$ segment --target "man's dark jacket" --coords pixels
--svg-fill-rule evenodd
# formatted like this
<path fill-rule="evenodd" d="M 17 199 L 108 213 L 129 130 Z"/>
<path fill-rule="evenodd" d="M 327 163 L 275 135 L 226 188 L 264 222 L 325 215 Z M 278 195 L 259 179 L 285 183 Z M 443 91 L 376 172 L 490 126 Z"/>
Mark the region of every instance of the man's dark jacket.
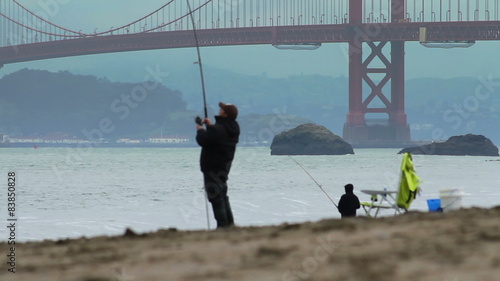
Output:
<path fill-rule="evenodd" d="M 360 203 L 358 197 L 354 194 L 352 190 L 350 190 L 346 189 L 346 194 L 342 195 L 338 205 L 338 209 L 342 216 L 343 217 L 351 217 L 356 216 L 356 210 L 360 208 Z"/>
<path fill-rule="evenodd" d="M 236 146 L 239 140 L 240 129 L 236 119 L 219 116 L 215 116 L 216 121 L 215 125 L 207 126 L 206 130 L 202 129 L 198 130 L 197 133 L 196 139 L 198 143 L 202 148 L 200 159 L 200 166 L 203 173 L 215 172 L 216 173 L 224 172 L 226 179 L 230 170 L 232 161 L 234 157 Z"/>

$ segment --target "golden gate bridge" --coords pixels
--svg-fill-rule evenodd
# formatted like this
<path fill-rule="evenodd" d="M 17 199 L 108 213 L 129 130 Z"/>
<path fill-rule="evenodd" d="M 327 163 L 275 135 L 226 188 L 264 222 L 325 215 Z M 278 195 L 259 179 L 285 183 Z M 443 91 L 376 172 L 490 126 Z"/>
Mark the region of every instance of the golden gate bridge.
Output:
<path fill-rule="evenodd" d="M 349 110 L 344 128 L 343 137 L 352 143 L 360 145 L 373 142 L 400 144 L 410 141 L 410 132 L 404 109 L 405 41 L 418 41 L 425 45 L 438 44 L 443 47 L 452 46 L 469 46 L 480 40 L 500 40 L 500 0 L 291 0 L 190 0 L 200 46 L 220 46 L 269 44 L 281 48 L 314 48 L 326 43 L 344 42 L 349 44 Z M 73 30 L 52 22 L 47 13 L 30 11 L 19 0 L 0 0 L 0 67 L 6 64 L 21 62 L 82 55 L 147 50 L 194 47 L 196 43 L 193 34 L 186 0 L 165 0 L 165 4 L 148 14 L 127 24 L 101 31 L 96 28 L 90 31 Z M 367 123 L 366 114 L 378 113 L 387 115 L 387 124 L 374 126 Z M 369 46 L 370 53 L 363 55 L 363 46 Z M 383 48 L 390 48 L 390 56 L 385 55 Z M 368 93 L 363 94 L 363 86 L 370 88 Z M 382 66 L 373 64 L 375 60 L 382 61 Z M 381 79 L 373 78 L 382 75 Z"/>

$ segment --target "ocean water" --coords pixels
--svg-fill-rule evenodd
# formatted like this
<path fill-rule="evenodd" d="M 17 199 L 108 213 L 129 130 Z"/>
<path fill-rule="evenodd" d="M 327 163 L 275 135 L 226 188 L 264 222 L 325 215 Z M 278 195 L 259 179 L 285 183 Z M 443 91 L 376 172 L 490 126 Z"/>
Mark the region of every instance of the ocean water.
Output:
<path fill-rule="evenodd" d="M 206 203 L 202 186 L 202 178 L 198 163 L 200 148 L 99 148 L 85 149 L 63 148 L 8 148 L 0 150 L 0 219 L 7 224 L 7 172 L 16 171 L 17 184 L 16 189 L 17 241 L 37 241 L 45 239 L 76 238 L 81 236 L 120 235 L 128 226 L 138 233 L 173 227 L 185 230 L 208 229 Z M 330 156 L 271 156 L 268 147 L 238 147 L 229 180 L 229 195 L 237 226 L 264 225 L 310 221 L 339 217 L 338 212 L 330 200 L 302 168 L 292 160 L 297 160 L 337 203 L 343 192 L 343 186 L 347 183 L 354 183 L 355 192 L 362 201 L 369 201 L 369 196 L 359 191 L 363 189 L 381 189 L 396 190 L 402 156 L 397 154 L 398 149 L 357 149 L 354 155 Z M 462 188 L 465 193 L 462 203 L 464 207 L 478 206 L 487 208 L 500 205 L 500 162 L 498 157 L 424 156 L 414 155 L 414 164 L 421 181 L 422 192 L 412 205 L 411 210 L 427 211 L 427 199 L 439 198 L 439 189 Z M 8 240 L 7 227 L 0 227 L 0 241 Z M 209 227 L 214 228 L 215 222 L 209 209 Z"/>

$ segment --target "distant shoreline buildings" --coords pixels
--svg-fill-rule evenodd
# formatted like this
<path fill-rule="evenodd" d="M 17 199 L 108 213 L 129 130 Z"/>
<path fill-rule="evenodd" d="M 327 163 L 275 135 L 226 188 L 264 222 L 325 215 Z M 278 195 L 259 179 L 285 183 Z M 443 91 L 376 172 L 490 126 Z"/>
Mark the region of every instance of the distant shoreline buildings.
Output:
<path fill-rule="evenodd" d="M 151 137 L 148 139 L 149 143 L 167 144 L 183 144 L 190 143 L 190 138 L 187 136 L 179 136 L 175 135 L 177 136 L 157 136 Z"/>
<path fill-rule="evenodd" d="M 20 136 L 10 137 L 5 134 L 0 134 L 0 143 L 4 146 L 27 146 L 31 145 L 36 146 L 40 145 L 61 146 L 73 145 L 120 146 L 141 146 L 182 145 L 187 145 L 196 143 L 189 136 L 181 135 L 153 136 L 146 139 L 132 138 L 121 138 L 114 140 L 99 139 L 93 140 L 70 137 L 65 134 L 50 135 L 42 136 Z"/>

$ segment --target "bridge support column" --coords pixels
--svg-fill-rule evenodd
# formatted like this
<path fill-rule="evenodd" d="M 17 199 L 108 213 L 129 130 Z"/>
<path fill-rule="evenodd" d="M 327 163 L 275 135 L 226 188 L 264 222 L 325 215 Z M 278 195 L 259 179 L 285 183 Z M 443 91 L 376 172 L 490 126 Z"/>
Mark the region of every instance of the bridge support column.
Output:
<path fill-rule="evenodd" d="M 365 128 L 365 113 L 363 110 L 363 98 L 362 94 L 363 76 L 363 65 L 362 61 L 363 57 L 361 42 L 358 46 L 355 42 L 349 42 L 349 111 L 347 115 L 347 121 L 344 126 L 343 137 L 348 141 L 368 139 L 367 131 Z"/>
<path fill-rule="evenodd" d="M 347 121 L 344 127 L 343 136 L 347 141 L 362 139 L 368 138 L 366 130 L 362 129 L 365 127 L 365 115 L 362 106 L 362 92 L 363 70 L 362 58 L 363 60 L 362 42 L 355 35 L 355 31 L 353 29 L 349 43 L 349 48 L 348 52 L 349 56 L 349 111 L 347 117 Z M 349 4 L 349 24 L 362 24 L 362 0 L 351 0 Z"/>
<path fill-rule="evenodd" d="M 391 54 L 390 59 L 384 55 L 383 48 L 387 45 L 387 41 L 375 43 L 360 35 L 361 28 L 354 26 L 349 43 L 349 110 L 343 132 L 343 138 L 355 146 L 400 146 L 410 142 L 410 131 L 404 109 L 404 94 L 405 64 L 404 60 L 405 46 L 403 41 L 391 41 Z M 361 12 L 362 4 L 361 0 L 350 0 L 350 23 L 361 24 L 362 20 Z M 404 18 L 404 0 L 392 0 L 392 20 L 397 21 Z M 386 120 L 372 125 L 365 119 L 367 114 L 386 114 Z M 363 62 L 363 41 L 371 48 L 371 52 Z M 383 92 L 384 88 L 390 81 L 390 101 Z M 384 67 L 371 67 L 370 65 L 377 57 Z M 369 90 L 367 95 L 363 95 L 363 80 Z M 378 74 L 384 76 L 380 80 L 369 76 Z M 377 105 L 371 106 L 376 98 L 380 101 Z"/>
<path fill-rule="evenodd" d="M 371 47 L 371 52 L 364 61 L 359 48 L 350 47 L 349 61 L 349 111 L 343 133 L 343 137 L 354 146 L 401 146 L 410 141 L 410 132 L 404 108 L 404 42 L 391 42 L 391 56 L 389 60 L 383 53 L 383 49 L 389 42 L 385 41 L 380 43 L 366 42 Z M 373 120 L 366 120 L 366 114 L 385 114 L 384 118 Z M 370 65 L 377 57 L 385 67 L 371 67 Z M 390 97 L 384 95 L 384 88 L 390 81 Z M 363 95 L 363 85 L 367 86 L 369 92 Z M 383 75 L 382 80 L 375 79 L 372 75 Z"/>
<path fill-rule="evenodd" d="M 395 131 L 395 140 L 399 142 L 408 142 L 411 140 L 409 127 L 407 123 L 407 118 L 404 107 L 405 105 L 405 67 L 404 54 L 405 47 L 403 41 L 393 41 L 391 45 L 392 79 L 391 84 L 391 103 L 392 105 L 389 111 L 389 126 L 393 127 Z"/>

